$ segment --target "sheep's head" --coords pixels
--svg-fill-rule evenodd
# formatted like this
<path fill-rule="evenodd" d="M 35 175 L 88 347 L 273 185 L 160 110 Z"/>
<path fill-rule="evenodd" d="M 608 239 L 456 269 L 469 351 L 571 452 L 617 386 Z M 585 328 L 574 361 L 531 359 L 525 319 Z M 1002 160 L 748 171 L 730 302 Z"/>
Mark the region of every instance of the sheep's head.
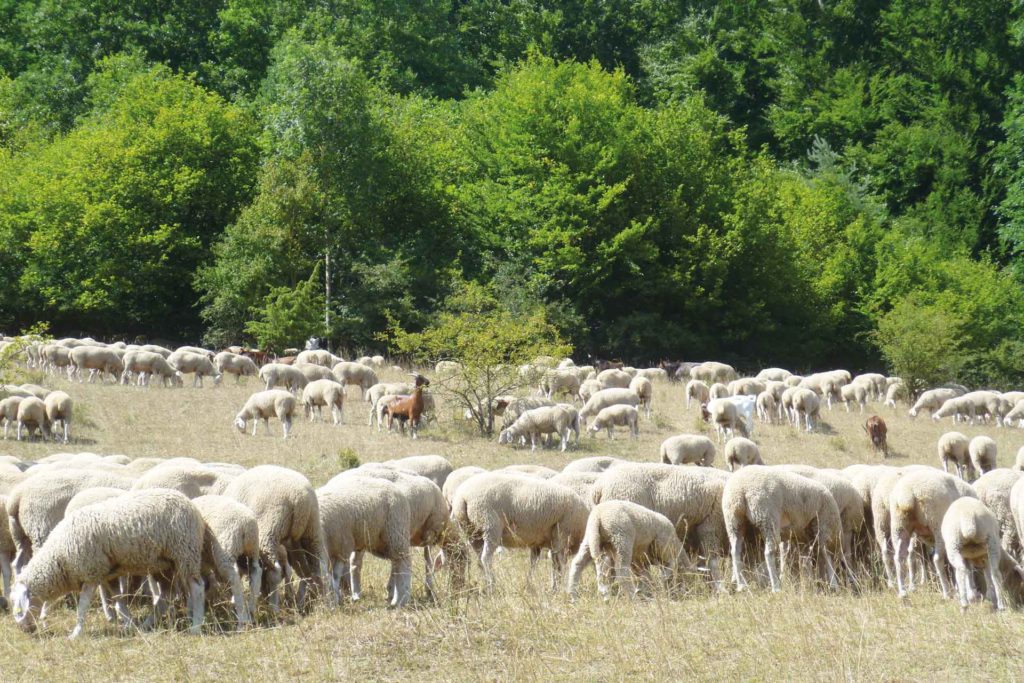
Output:
<path fill-rule="evenodd" d="M 512 435 L 509 429 L 504 429 L 499 433 L 498 444 L 507 444 L 512 442 Z"/>
<path fill-rule="evenodd" d="M 23 583 L 17 582 L 11 590 L 10 599 L 12 612 L 14 616 L 16 624 L 23 630 L 27 632 L 34 632 L 37 627 L 37 618 L 34 612 L 38 610 L 39 605 L 33 605 L 28 587 Z"/>
<path fill-rule="evenodd" d="M 700 405 L 701 414 L 701 418 L 704 422 L 708 422 L 711 418 L 711 414 L 708 408 L 708 404 L 705 403 Z"/>
<path fill-rule="evenodd" d="M 241 417 L 235 417 L 234 424 L 238 431 L 244 433 L 246 426 L 246 421 Z"/>
<path fill-rule="evenodd" d="M 222 380 L 223 376 L 223 375 L 219 373 L 214 375 L 213 379 L 214 383 L 215 386 L 220 384 Z"/>

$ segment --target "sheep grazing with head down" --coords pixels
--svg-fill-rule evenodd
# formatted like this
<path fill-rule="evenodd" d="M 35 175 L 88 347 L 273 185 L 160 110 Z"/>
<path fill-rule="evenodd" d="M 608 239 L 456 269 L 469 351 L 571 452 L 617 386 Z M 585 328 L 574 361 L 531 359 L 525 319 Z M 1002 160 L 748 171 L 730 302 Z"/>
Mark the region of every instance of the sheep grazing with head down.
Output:
<path fill-rule="evenodd" d="M 674 465 L 695 464 L 700 466 L 712 467 L 715 457 L 715 446 L 710 439 L 702 435 L 683 434 L 670 437 L 661 443 L 660 449 L 661 463 Z"/>
<path fill-rule="evenodd" d="M 601 410 L 592 421 L 588 429 L 593 437 L 604 428 L 607 432 L 608 438 L 612 440 L 613 426 L 626 426 L 630 431 L 630 436 L 635 439 L 639 436 L 638 426 L 639 415 L 636 407 L 621 404 L 607 407 Z"/>
<path fill-rule="evenodd" d="M 731 438 L 738 431 L 745 436 L 749 436 L 747 425 L 743 419 L 736 404 L 726 399 L 716 399 L 702 407 L 702 416 L 704 420 L 714 425 L 720 444 L 726 436 Z"/>
<path fill-rule="evenodd" d="M 629 598 L 639 593 L 634 577 L 634 569 L 644 574 L 651 565 L 663 567 L 664 578 L 671 578 L 679 568 L 689 568 L 689 558 L 677 536 L 674 525 L 667 517 L 635 503 L 622 500 L 613 500 L 598 504 L 590 512 L 580 549 L 571 563 L 567 591 L 572 598 L 576 596 L 581 573 L 591 563 L 600 563 L 605 554 L 614 558 L 612 586 L 603 585 L 600 567 L 597 573 L 599 593 L 606 596 L 612 587 L 625 582 Z"/>
<path fill-rule="evenodd" d="M 732 556 L 733 578 L 738 591 L 748 586 L 742 575 L 742 541 L 749 530 L 763 539 L 765 559 L 773 592 L 780 591 L 780 570 L 785 567 L 789 543 L 782 547 L 782 539 L 806 541 L 813 544 L 817 551 L 818 570 L 822 578 L 833 588 L 838 584 L 831 556 L 840 552 L 842 535 L 839 509 L 832 495 L 823 484 L 791 472 L 762 466 L 743 467 L 727 480 L 722 496 L 722 508 Z"/>
<path fill-rule="evenodd" d="M 50 425 L 46 415 L 46 407 L 44 402 L 33 396 L 25 398 L 18 404 L 17 413 L 17 440 L 21 440 L 23 428 L 26 432 L 26 438 L 30 439 L 38 428 L 42 440 L 48 440 L 50 436 Z"/>
<path fill-rule="evenodd" d="M 236 384 L 240 383 L 241 377 L 246 376 L 256 377 L 259 373 L 259 369 L 253 360 L 247 356 L 226 351 L 222 351 L 215 356 L 213 360 L 214 365 L 217 372 L 222 375 L 227 374 L 232 374 L 236 376 Z"/>
<path fill-rule="evenodd" d="M 130 492 L 101 504 L 80 509 L 59 523 L 43 546 L 19 574 L 11 593 L 11 602 L 17 624 L 25 630 L 34 631 L 43 604 L 73 592 L 79 592 L 77 621 L 70 637 L 75 638 L 81 633 L 93 594 L 101 583 L 120 576 L 144 576 L 156 574 L 172 577 L 172 587 L 189 596 L 193 632 L 199 632 L 204 616 L 203 584 L 201 576 L 202 554 L 205 524 L 199 512 L 189 500 L 179 493 L 161 489 Z M 162 595 L 158 603 L 158 613 L 165 599 Z"/>
<path fill-rule="evenodd" d="M 979 568 L 984 572 L 989 597 L 996 609 L 1004 610 L 1007 605 L 1004 589 L 1004 567 L 1024 578 L 1024 570 L 1005 552 L 1000 543 L 999 524 L 992 512 L 980 501 L 965 497 L 957 500 L 950 504 L 943 518 L 941 525 L 947 560 L 953 568 L 961 609 L 965 610 L 977 592 L 972 584 L 970 568 Z"/>
<path fill-rule="evenodd" d="M 1000 468 L 989 471 L 980 477 L 972 484 L 979 499 L 992 511 L 999 523 L 1002 544 L 1005 550 L 1015 557 L 1019 557 L 1021 552 L 1020 538 L 1017 531 L 1012 496 L 1013 489 L 1022 476 L 1020 472 L 1006 468 Z"/>
<path fill-rule="evenodd" d="M 330 409 L 334 425 L 341 423 L 345 393 L 344 388 L 332 378 L 328 379 L 320 379 L 312 381 L 303 389 L 302 402 L 307 417 L 311 421 L 317 418 L 323 420 L 322 410 L 325 406 Z"/>
<path fill-rule="evenodd" d="M 510 472 L 490 472 L 473 476 L 460 486 L 453 499 L 451 517 L 477 554 L 487 586 L 493 587 L 492 557 L 498 547 L 513 548 L 529 548 L 531 552 L 531 570 L 529 579 L 543 549 L 550 549 L 552 559 L 552 587 L 556 586 L 568 557 L 577 550 L 586 530 L 588 509 L 580 497 L 564 486 Z M 465 569 L 453 566 L 453 573 L 462 574 Z M 461 577 L 457 576 L 457 583 L 461 583 Z"/>
<path fill-rule="evenodd" d="M 283 386 L 290 391 L 296 394 L 308 384 L 308 380 L 302 372 L 295 367 L 278 362 L 279 363 L 269 363 L 261 367 L 259 371 L 259 377 L 265 384 L 266 390 L 270 390 L 279 385 Z"/>
<path fill-rule="evenodd" d="M 725 445 L 724 451 L 725 459 L 730 471 L 736 470 L 749 465 L 764 465 L 759 448 L 756 443 L 749 439 L 742 437 L 732 437 Z"/>
<path fill-rule="evenodd" d="M 996 442 L 992 438 L 985 436 L 977 436 L 971 440 L 968 446 L 968 452 L 973 469 L 977 470 L 980 474 L 984 474 L 996 468 L 997 446 Z"/>
<path fill-rule="evenodd" d="M 62 391 L 54 391 L 48 394 L 44 402 L 47 421 L 51 424 L 51 429 L 55 428 L 58 422 L 61 424 L 64 444 L 69 441 L 69 429 L 73 411 L 73 402 L 70 396 Z"/>
<path fill-rule="evenodd" d="M 580 422 L 580 415 L 573 406 L 566 404 L 553 405 L 524 411 L 514 423 L 500 432 L 498 444 L 511 444 L 529 435 L 531 450 L 536 450 L 537 439 L 543 434 L 555 434 L 559 437 L 561 446 L 560 451 L 565 451 L 569 441 L 569 433 L 574 432 L 578 441 Z"/>
<path fill-rule="evenodd" d="M 709 386 L 703 381 L 694 379 L 689 381 L 686 386 L 686 392 L 687 410 L 689 411 L 691 399 L 695 399 L 698 405 L 702 405 L 708 403 L 711 399 Z"/>
<path fill-rule="evenodd" d="M 215 581 L 226 585 L 230 588 L 238 629 L 250 622 L 256 608 L 256 596 L 260 593 L 262 582 L 262 569 L 259 559 L 259 532 L 256 517 L 249 508 L 230 498 L 220 495 L 202 495 L 191 500 L 201 514 L 206 525 L 206 533 L 204 539 L 204 574 Z M 246 601 L 239 574 L 248 571 L 251 596 Z"/>
<path fill-rule="evenodd" d="M 940 437 L 937 444 L 938 457 L 943 466 L 944 472 L 948 472 L 950 463 L 954 463 L 957 474 L 963 479 L 969 478 L 974 479 L 976 474 L 973 470 L 973 464 L 970 459 L 969 450 L 969 441 L 966 436 L 958 432 L 947 432 Z"/>
<path fill-rule="evenodd" d="M 269 422 L 270 417 L 276 417 L 281 421 L 283 430 L 283 438 L 287 439 L 296 413 L 297 407 L 295 397 L 287 391 L 274 389 L 254 393 L 247 401 L 239 413 L 235 416 L 234 424 L 239 431 L 244 433 L 249 420 L 253 421 L 253 436 L 256 435 L 258 421 L 263 420 L 268 434 L 270 433 Z"/>

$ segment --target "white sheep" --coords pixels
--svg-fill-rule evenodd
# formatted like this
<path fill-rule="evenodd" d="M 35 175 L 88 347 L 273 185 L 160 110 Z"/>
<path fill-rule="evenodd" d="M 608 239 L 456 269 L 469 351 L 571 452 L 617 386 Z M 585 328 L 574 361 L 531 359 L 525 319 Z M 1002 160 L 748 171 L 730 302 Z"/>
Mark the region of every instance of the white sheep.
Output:
<path fill-rule="evenodd" d="M 588 429 L 593 437 L 604 428 L 607 432 L 608 438 L 612 439 L 613 426 L 624 426 L 629 428 L 631 437 L 637 439 L 639 434 L 638 428 L 639 414 L 635 406 L 619 404 L 602 409 L 593 419 Z"/>
<path fill-rule="evenodd" d="M 729 397 L 731 395 L 726 384 L 716 383 L 711 385 L 709 392 L 709 396 L 711 400 Z"/>
<path fill-rule="evenodd" d="M 72 592 L 79 592 L 77 620 L 70 638 L 76 638 L 82 631 L 92 596 L 101 583 L 118 576 L 143 576 L 158 574 L 172 577 L 172 587 L 188 595 L 192 620 L 191 631 L 198 633 L 204 617 L 203 583 L 201 576 L 203 540 L 205 524 L 199 512 L 181 493 L 159 489 L 127 493 L 104 504 L 85 507 L 69 516 L 56 526 L 47 541 L 20 573 L 11 592 L 11 602 L 17 624 L 25 630 L 34 631 L 42 604 Z"/>
<path fill-rule="evenodd" d="M 55 428 L 57 421 L 61 423 L 64 444 L 69 441 L 69 430 L 73 412 L 73 402 L 70 396 L 66 393 L 62 391 L 54 391 L 47 396 L 44 402 L 45 411 L 47 420 L 50 424 L 51 429 Z"/>
<path fill-rule="evenodd" d="M 708 361 L 695 366 L 690 369 L 690 378 L 701 380 L 709 384 L 720 383 L 727 383 L 737 378 L 737 374 L 734 368 L 726 364 L 712 361 Z"/>
<path fill-rule="evenodd" d="M 958 432 L 948 432 L 941 435 L 937 443 L 937 450 L 939 459 L 943 467 L 944 472 L 948 472 L 950 463 L 954 463 L 958 477 L 974 479 L 976 475 L 972 470 L 973 464 L 970 459 L 969 450 L 969 441 L 966 436 Z"/>
<path fill-rule="evenodd" d="M 642 376 L 637 376 L 632 379 L 628 386 L 628 388 L 636 393 L 639 398 L 640 406 L 645 410 L 645 416 L 649 419 L 651 418 L 653 395 L 654 391 L 652 382 L 649 378 Z"/>
<path fill-rule="evenodd" d="M 977 436 L 971 440 L 968 446 L 968 451 L 972 467 L 974 469 L 982 475 L 996 468 L 997 454 L 997 444 L 993 439 L 987 436 Z"/>
<path fill-rule="evenodd" d="M 777 401 L 774 395 L 771 391 L 767 390 L 756 396 L 755 402 L 755 406 L 758 418 L 762 423 L 773 424 L 775 415 L 777 414 Z"/>
<path fill-rule="evenodd" d="M 668 374 L 665 369 L 658 367 L 654 367 L 650 368 L 646 368 L 638 369 L 634 378 L 638 376 L 647 378 L 653 382 L 656 381 L 668 381 Z"/>
<path fill-rule="evenodd" d="M 259 531 L 260 558 L 263 568 L 263 580 L 272 611 L 277 615 L 280 601 L 278 588 L 289 566 L 302 580 L 297 604 L 301 610 L 308 583 L 322 590 L 327 571 L 327 561 L 323 546 L 323 536 L 317 496 L 307 478 L 294 470 L 271 465 L 258 465 L 239 475 L 224 490 L 223 495 L 249 507 L 256 517 Z"/>
<path fill-rule="evenodd" d="M 597 414 L 602 410 L 610 406 L 619 404 L 630 405 L 635 407 L 639 405 L 640 399 L 635 392 L 627 388 L 608 388 L 593 394 L 580 411 L 580 419 L 584 421 L 588 420 L 592 416 Z"/>
<path fill-rule="evenodd" d="M 18 408 L 21 402 L 25 398 L 22 396 L 10 396 L 0 401 L 0 419 L 4 419 L 4 438 L 7 439 L 9 426 L 17 423 L 17 418 Z"/>
<path fill-rule="evenodd" d="M 193 498 L 192 502 L 199 511 L 206 525 L 206 533 L 204 539 L 204 564 L 212 565 L 204 568 L 204 572 L 230 587 L 236 619 L 239 628 L 250 622 L 256 608 L 256 596 L 260 593 L 262 584 L 262 567 L 260 561 L 259 532 L 256 516 L 248 507 L 224 495 L 205 495 Z M 248 570 L 251 597 L 246 601 L 239 576 L 244 568 Z"/>
<path fill-rule="evenodd" d="M 724 451 L 724 457 L 730 471 L 736 470 L 749 465 L 764 465 L 759 448 L 755 442 L 743 437 L 733 437 L 725 444 Z"/>
<path fill-rule="evenodd" d="M 929 390 L 922 393 L 912 407 L 909 409 L 908 414 L 911 418 L 915 418 L 922 410 L 928 410 L 929 414 L 933 414 L 942 407 L 945 402 L 950 399 L 961 395 L 956 389 L 943 387 Z"/>
<path fill-rule="evenodd" d="M 341 358 L 323 349 L 316 349 L 312 350 L 305 350 L 295 355 L 295 364 L 301 364 L 303 363 L 316 365 L 330 369 L 339 362 L 343 362 Z"/>
<path fill-rule="evenodd" d="M 715 457 L 715 447 L 712 441 L 704 435 L 683 434 L 670 437 L 663 441 L 660 447 L 660 457 L 663 464 L 681 465 L 686 464 L 695 464 L 699 466 L 712 467 Z"/>
<path fill-rule="evenodd" d="M 395 607 L 402 607 L 411 599 L 410 508 L 409 501 L 397 485 L 388 480 L 350 477 L 333 480 L 331 484 L 317 490 L 328 560 L 331 570 L 332 584 L 335 595 L 340 604 L 342 583 L 349 578 L 352 600 L 361 599 L 360 578 L 351 565 L 353 556 L 368 551 L 391 562 L 389 603 Z"/>
<path fill-rule="evenodd" d="M 568 463 L 562 470 L 563 473 L 574 472 L 594 472 L 598 473 L 603 472 L 627 461 L 610 456 L 591 456 L 574 460 Z"/>
<path fill-rule="evenodd" d="M 339 362 L 333 366 L 332 371 L 335 376 L 343 386 L 354 385 L 359 386 L 363 392 L 368 391 L 374 385 L 380 382 L 375 372 L 372 368 L 358 363 L 350 362 Z"/>
<path fill-rule="evenodd" d="M 602 383 L 595 379 L 588 379 L 581 382 L 578 396 L 581 401 L 585 403 L 595 394 L 605 388 Z"/>
<path fill-rule="evenodd" d="M 542 378 L 540 388 L 542 393 L 548 399 L 553 399 L 556 395 L 563 394 L 567 394 L 571 398 L 576 397 L 579 393 L 581 385 L 581 381 L 575 372 L 568 370 L 551 369 L 547 371 Z"/>
<path fill-rule="evenodd" d="M 33 396 L 25 398 L 18 404 L 17 413 L 17 440 L 21 441 L 22 429 L 26 430 L 26 438 L 30 439 L 37 428 L 43 440 L 50 439 L 50 425 L 47 419 L 46 405 L 43 401 Z"/>
<path fill-rule="evenodd" d="M 148 469 L 135 480 L 132 489 L 137 490 L 149 488 L 164 488 L 178 491 L 190 499 L 208 495 L 220 495 L 237 475 L 203 465 L 195 465 L 177 462 L 167 462 Z"/>
<path fill-rule="evenodd" d="M 800 417 L 803 416 L 807 433 L 813 431 L 820 414 L 820 400 L 817 394 L 813 390 L 798 387 L 794 391 L 791 397 L 791 413 L 794 424 L 799 428 Z"/>
<path fill-rule="evenodd" d="M 945 473 L 930 469 L 921 469 L 905 473 L 894 485 L 889 497 L 890 525 L 894 548 L 897 588 L 900 598 L 908 594 L 903 572 L 908 560 L 910 539 L 913 533 L 921 542 L 933 546 L 933 560 L 944 598 L 949 598 L 949 588 L 945 570 L 945 550 L 941 527 L 943 517 L 952 502 L 964 496 L 977 498 L 973 488 L 962 480 Z"/>
<path fill-rule="evenodd" d="M 721 557 L 727 549 L 725 528 L 722 513 L 722 491 L 729 476 L 726 472 L 712 468 L 695 467 L 691 468 L 649 463 L 624 463 L 603 473 L 593 485 L 593 501 L 596 505 L 609 500 L 628 500 L 665 515 L 675 526 L 677 534 L 688 551 L 705 559 L 707 570 L 717 590 L 723 590 L 720 568 Z"/>
<path fill-rule="evenodd" d="M 610 368 L 599 372 L 596 378 L 605 388 L 628 388 L 633 378 L 630 374 L 620 369 Z"/>
<path fill-rule="evenodd" d="M 882 400 L 885 394 L 888 384 L 887 377 L 878 373 L 864 373 L 854 377 L 850 384 L 857 384 L 864 387 L 869 397 L 875 400 Z"/>
<path fill-rule="evenodd" d="M 689 381 L 686 386 L 686 406 L 689 411 L 691 399 L 695 399 L 698 405 L 702 405 L 708 403 L 711 399 L 709 386 L 703 381 L 694 379 Z"/>
<path fill-rule="evenodd" d="M 630 501 L 612 500 L 597 505 L 590 512 L 580 549 L 572 561 L 569 573 L 567 591 L 572 598 L 576 596 L 581 573 L 591 563 L 599 563 L 606 554 L 613 558 L 612 586 L 603 585 L 600 569 L 597 573 L 599 594 L 605 595 L 616 585 L 625 582 L 627 589 L 627 595 L 632 598 L 638 591 L 633 575 L 634 570 L 645 573 L 650 565 L 661 566 L 667 578 L 674 575 L 679 567 L 688 568 L 690 563 L 672 523 L 667 517 Z"/>
<path fill-rule="evenodd" d="M 977 568 L 984 572 L 990 598 L 997 610 L 1004 610 L 1006 606 L 1001 565 L 1006 554 L 1000 543 L 999 525 L 995 517 L 981 501 L 965 497 L 950 503 L 941 523 L 947 561 L 953 567 L 961 608 L 966 609 L 971 599 L 976 592 L 971 582 L 971 568 Z M 1021 570 L 1012 559 L 1006 557 L 1020 575 Z"/>
<path fill-rule="evenodd" d="M 592 500 L 593 486 L 602 472 L 586 471 L 571 471 L 567 472 L 563 471 L 547 479 L 547 481 L 567 487 L 579 496 L 589 510 L 593 507 Z"/>
<path fill-rule="evenodd" d="M 189 350 L 178 349 L 167 358 L 167 363 L 178 372 L 182 374 L 193 374 L 193 387 L 203 387 L 203 377 L 209 376 L 213 378 L 214 384 L 218 384 L 221 379 L 221 375 L 215 367 L 211 356 L 204 353 L 199 353 Z"/>
<path fill-rule="evenodd" d="M 972 484 L 979 499 L 992 511 L 999 523 L 1003 547 L 1014 557 L 1020 557 L 1021 546 L 1014 516 L 1014 508 L 1012 498 L 1013 488 L 1022 476 L 1021 472 L 1006 468 L 998 468 L 990 471 L 980 477 Z"/>
<path fill-rule="evenodd" d="M 338 425 L 342 420 L 342 414 L 345 395 L 344 387 L 339 384 L 334 378 L 311 381 L 302 391 L 302 402 L 306 415 L 311 421 L 316 417 L 323 421 L 322 409 L 327 406 L 330 410 L 333 420 L 333 424 Z"/>
<path fill-rule="evenodd" d="M 280 385 L 296 394 L 309 383 L 306 377 L 295 367 L 279 363 L 267 363 L 259 369 L 259 377 L 265 384 L 266 391 Z"/>
<path fill-rule="evenodd" d="M 1012 425 L 1015 421 L 1018 427 L 1024 427 L 1024 400 L 1020 400 L 1014 404 L 1013 408 L 1004 416 L 1004 424 Z"/>
<path fill-rule="evenodd" d="M 747 377 L 734 380 L 726 386 L 730 396 L 737 396 L 746 395 L 755 397 L 766 390 L 767 386 L 765 382 L 754 378 Z"/>
<path fill-rule="evenodd" d="M 895 410 L 897 401 L 906 401 L 909 397 L 909 391 L 907 386 L 901 381 L 890 384 L 887 388 L 884 403 L 884 405 Z"/>
<path fill-rule="evenodd" d="M 331 369 L 319 365 L 307 363 L 300 363 L 296 362 L 292 366 L 300 372 L 306 377 L 308 383 L 319 380 L 330 380 L 341 386 L 341 384 L 333 373 Z"/>
<path fill-rule="evenodd" d="M 417 455 L 386 461 L 382 464 L 413 472 L 430 480 L 442 490 L 448 477 L 454 470 L 450 461 L 442 456 L 438 455 Z"/>
<path fill-rule="evenodd" d="M 226 351 L 223 351 L 215 355 L 213 362 L 217 372 L 222 375 L 228 374 L 232 374 L 236 376 L 236 384 L 240 384 L 241 377 L 246 376 L 251 376 L 256 377 L 259 373 L 259 369 L 253 360 L 247 356 Z"/>
<path fill-rule="evenodd" d="M 793 375 L 790 371 L 779 368 L 767 368 L 762 370 L 756 375 L 756 379 L 784 382 Z"/>
<path fill-rule="evenodd" d="M 840 397 L 846 408 L 846 412 L 850 412 L 850 403 L 854 402 L 859 405 L 862 414 L 865 410 L 869 394 L 873 389 L 873 385 L 868 382 L 857 383 L 856 381 L 850 384 L 840 387 Z"/>
<path fill-rule="evenodd" d="M 802 540 L 813 544 L 816 549 L 819 573 L 834 588 L 837 581 L 831 556 L 840 552 L 842 535 L 839 509 L 833 497 L 824 485 L 791 472 L 762 466 L 749 466 L 737 471 L 726 482 L 722 496 L 722 506 L 733 565 L 733 580 L 738 591 L 748 586 L 742 575 L 742 553 L 743 539 L 748 532 L 753 532 L 763 540 L 765 560 L 773 593 L 780 590 L 780 570 L 785 567 L 788 543 L 782 547 L 782 555 L 777 554 L 783 539 Z"/>
<path fill-rule="evenodd" d="M 738 429 L 745 437 L 750 434 L 736 404 L 726 399 L 715 399 L 702 408 L 706 413 L 706 419 L 715 426 L 719 443 L 727 436 L 732 437 Z"/>
<path fill-rule="evenodd" d="M 475 466 L 465 466 L 456 469 L 451 472 L 445 480 L 442 490 L 442 494 L 450 510 L 453 497 L 459 486 L 464 482 L 471 477 L 489 471 L 481 467 Z"/>
<path fill-rule="evenodd" d="M 580 423 L 580 415 L 575 408 L 567 404 L 561 404 L 554 406 L 546 406 L 525 411 L 515 422 L 500 432 L 498 444 L 508 444 L 523 437 L 529 436 L 532 451 L 536 449 L 537 438 L 543 434 L 558 434 L 560 441 L 560 450 L 564 452 L 568 444 L 570 430 L 574 431 L 578 442 Z"/>
<path fill-rule="evenodd" d="M 276 416 L 282 422 L 283 436 L 287 440 L 296 411 L 296 400 L 288 391 L 272 389 L 252 394 L 235 418 L 234 423 L 237 429 L 244 434 L 248 420 L 253 420 L 253 436 L 256 435 L 258 421 L 262 419 L 265 425 L 267 433 L 270 434 L 269 419 Z"/>
<path fill-rule="evenodd" d="M 75 347 L 69 352 L 68 379 L 78 378 L 79 382 L 84 381 L 81 370 L 89 370 L 89 383 L 93 382 L 97 373 L 110 375 L 116 383 L 124 370 L 122 357 L 116 350 L 102 347 L 88 345 Z"/>
<path fill-rule="evenodd" d="M 550 549 L 552 559 L 552 586 L 556 585 L 569 556 L 577 550 L 586 530 L 588 509 L 579 496 L 564 486 L 510 472 L 489 472 L 474 476 L 464 482 L 454 494 L 451 516 L 478 555 L 487 587 L 493 586 L 492 557 L 497 548 L 529 548 L 531 552 L 531 574 L 542 549 Z M 452 570 L 462 572 L 461 566 Z"/>

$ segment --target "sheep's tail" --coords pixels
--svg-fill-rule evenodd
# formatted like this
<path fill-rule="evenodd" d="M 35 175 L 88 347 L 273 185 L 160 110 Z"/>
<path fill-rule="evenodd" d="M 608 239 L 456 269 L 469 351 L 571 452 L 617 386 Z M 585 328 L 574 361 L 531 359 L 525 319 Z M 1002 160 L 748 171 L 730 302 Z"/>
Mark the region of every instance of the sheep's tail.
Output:
<path fill-rule="evenodd" d="M 592 513 L 588 517 L 585 535 L 583 543 L 587 544 L 591 557 L 597 563 L 601 556 L 601 541 L 603 536 L 600 515 Z"/>
<path fill-rule="evenodd" d="M 962 539 L 969 540 L 977 539 L 979 536 L 978 526 L 976 517 L 972 514 L 962 515 L 959 521 L 959 526 L 961 537 Z"/>

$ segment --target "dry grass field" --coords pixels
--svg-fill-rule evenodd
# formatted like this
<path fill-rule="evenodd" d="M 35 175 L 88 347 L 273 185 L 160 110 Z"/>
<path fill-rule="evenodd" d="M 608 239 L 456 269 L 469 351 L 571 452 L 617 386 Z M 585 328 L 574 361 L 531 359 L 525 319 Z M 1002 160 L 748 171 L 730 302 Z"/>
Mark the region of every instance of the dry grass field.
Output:
<path fill-rule="evenodd" d="M 512 551 L 498 558 L 498 589 L 489 596 L 473 590 L 429 604 L 423 594 L 422 563 L 414 564 L 413 606 L 397 612 L 384 606 L 385 563 L 368 558 L 365 600 L 336 609 L 318 607 L 311 615 L 238 634 L 209 631 L 198 637 L 175 631 L 123 636 L 94 609 L 82 638 L 68 642 L 73 613 L 58 607 L 49 619 L 49 631 L 32 637 L 19 632 L 9 615 L 0 616 L 0 669 L 4 681 L 77 680 L 331 680 L 352 678 L 368 680 L 663 680 L 672 679 L 759 680 L 1024 680 L 1024 613 L 999 614 L 979 605 L 962 614 L 954 601 L 943 601 L 936 585 L 923 587 L 903 603 L 883 585 L 868 585 L 858 596 L 847 591 L 831 594 L 791 581 L 775 596 L 764 589 L 738 595 L 714 596 L 698 577 L 690 577 L 683 597 L 599 600 L 591 571 L 575 604 L 547 589 L 547 565 L 526 585 L 527 553 Z M 137 456 L 187 456 L 245 464 L 274 463 L 298 469 L 319 486 L 339 470 L 353 452 L 363 463 L 420 453 L 443 454 L 457 467 L 470 464 L 493 468 L 515 463 L 538 463 L 558 468 L 577 457 L 604 453 L 638 461 L 656 461 L 660 442 L 669 435 L 697 430 L 696 407 L 686 412 L 682 385 L 657 385 L 654 419 L 642 421 L 640 440 L 583 437 L 577 451 L 513 449 L 473 435 L 441 405 L 440 418 L 415 441 L 367 428 L 367 410 L 356 389 L 350 390 L 343 426 L 298 422 L 286 443 L 273 423 L 274 437 L 239 435 L 230 422 L 257 382 L 237 387 L 231 378 L 221 387 L 173 389 L 68 384 L 55 379 L 46 382 L 73 395 L 78 416 L 70 450 Z M 863 417 L 840 408 L 824 413 L 822 432 L 806 435 L 788 426 L 760 426 L 755 437 L 768 464 L 803 463 L 830 468 L 877 461 L 861 428 Z M 952 423 L 907 418 L 905 405 L 897 413 L 875 406 L 888 422 L 893 464 L 936 463 L 935 441 Z M 999 442 L 999 465 L 1009 466 L 1024 440 L 1024 430 L 960 427 L 969 436 L 987 432 Z M 7 441 L 0 451 L 31 460 L 63 449 L 60 445 Z"/>

